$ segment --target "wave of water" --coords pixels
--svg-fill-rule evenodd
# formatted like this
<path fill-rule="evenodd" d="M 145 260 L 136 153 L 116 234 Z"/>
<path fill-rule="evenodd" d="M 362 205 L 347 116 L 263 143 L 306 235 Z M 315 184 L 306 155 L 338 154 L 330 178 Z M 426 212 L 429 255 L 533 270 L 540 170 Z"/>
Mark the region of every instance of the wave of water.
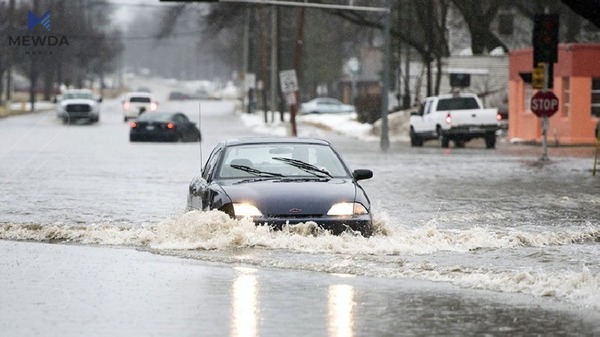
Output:
<path fill-rule="evenodd" d="M 586 246 L 591 255 L 586 261 L 596 261 L 600 255 L 596 246 L 600 236 L 600 228 L 591 225 L 554 232 L 509 230 L 501 231 L 477 227 L 466 229 L 440 229 L 434 225 L 418 228 L 391 226 L 384 216 L 376 218 L 376 235 L 367 238 L 349 232 L 336 237 L 321 230 L 312 222 L 285 227 L 283 231 L 274 231 L 264 226 L 256 226 L 249 220 L 235 220 L 218 211 L 203 212 L 193 211 L 161 223 L 130 227 L 108 223 L 87 225 L 0 224 L 0 239 L 85 244 L 126 246 L 135 247 L 156 253 L 226 263 L 244 263 L 258 266 L 385 277 L 404 277 L 453 283 L 457 286 L 503 292 L 519 292 L 539 296 L 563 299 L 581 306 L 600 310 L 600 269 L 597 264 L 573 263 L 569 260 L 554 266 L 545 262 L 558 260 L 553 256 L 545 257 L 552 250 L 575 246 L 580 255 Z M 518 264 L 529 258 L 534 262 Z"/>

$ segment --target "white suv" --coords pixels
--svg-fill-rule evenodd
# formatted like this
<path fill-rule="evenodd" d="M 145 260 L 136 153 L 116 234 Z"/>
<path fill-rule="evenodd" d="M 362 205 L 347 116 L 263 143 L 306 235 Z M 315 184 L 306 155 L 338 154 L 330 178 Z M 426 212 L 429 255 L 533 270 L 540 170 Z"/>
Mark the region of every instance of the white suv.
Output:
<path fill-rule="evenodd" d="M 131 118 L 136 118 L 142 113 L 146 111 L 156 111 L 158 104 L 154 97 L 151 93 L 143 92 L 132 92 L 128 93 L 123 101 L 123 109 L 124 121 L 127 122 Z"/>

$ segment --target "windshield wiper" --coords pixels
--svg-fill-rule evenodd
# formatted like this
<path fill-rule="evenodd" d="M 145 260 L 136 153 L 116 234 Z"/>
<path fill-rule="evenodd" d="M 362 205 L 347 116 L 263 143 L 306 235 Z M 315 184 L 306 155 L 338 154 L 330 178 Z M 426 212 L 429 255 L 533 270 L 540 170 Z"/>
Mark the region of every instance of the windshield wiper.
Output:
<path fill-rule="evenodd" d="M 321 178 L 326 177 L 332 178 L 332 175 L 330 173 L 323 169 L 318 168 L 318 167 L 300 160 L 290 158 L 280 157 L 272 157 L 272 159 L 281 161 L 288 164 L 298 168 L 306 172 L 314 175 Z"/>
<path fill-rule="evenodd" d="M 233 168 L 258 176 L 263 177 L 283 177 L 283 175 L 279 173 L 276 173 L 264 171 L 259 170 L 245 165 L 231 164 L 230 166 Z"/>
<path fill-rule="evenodd" d="M 237 182 L 231 183 L 234 185 L 250 183 L 258 182 L 269 181 L 273 180 L 278 181 L 282 179 L 281 177 L 270 176 L 268 177 L 261 177 L 249 178 L 241 180 L 235 181 Z"/>

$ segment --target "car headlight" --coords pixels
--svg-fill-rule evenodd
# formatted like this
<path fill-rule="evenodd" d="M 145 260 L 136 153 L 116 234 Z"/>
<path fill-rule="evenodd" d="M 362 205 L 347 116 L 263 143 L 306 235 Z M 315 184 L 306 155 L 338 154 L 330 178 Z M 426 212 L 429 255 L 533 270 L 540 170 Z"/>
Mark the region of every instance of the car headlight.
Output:
<path fill-rule="evenodd" d="M 236 217 L 255 217 L 262 216 L 262 213 L 255 206 L 248 203 L 234 203 L 233 205 L 234 213 Z"/>
<path fill-rule="evenodd" d="M 331 207 L 327 213 L 327 215 L 334 216 L 342 216 L 361 215 L 368 214 L 367 210 L 362 204 L 355 202 L 354 203 L 348 202 L 343 202 L 335 204 Z"/>

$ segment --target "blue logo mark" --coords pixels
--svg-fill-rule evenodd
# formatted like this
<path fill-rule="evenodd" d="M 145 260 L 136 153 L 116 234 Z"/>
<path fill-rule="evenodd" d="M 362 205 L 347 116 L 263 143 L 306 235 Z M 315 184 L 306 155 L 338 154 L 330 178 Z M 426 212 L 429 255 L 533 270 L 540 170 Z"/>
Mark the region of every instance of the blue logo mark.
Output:
<path fill-rule="evenodd" d="M 38 24 L 42 25 L 47 31 L 50 31 L 50 11 L 48 11 L 41 16 L 42 17 L 37 17 L 32 11 L 28 11 L 28 31 L 32 31 Z"/>

